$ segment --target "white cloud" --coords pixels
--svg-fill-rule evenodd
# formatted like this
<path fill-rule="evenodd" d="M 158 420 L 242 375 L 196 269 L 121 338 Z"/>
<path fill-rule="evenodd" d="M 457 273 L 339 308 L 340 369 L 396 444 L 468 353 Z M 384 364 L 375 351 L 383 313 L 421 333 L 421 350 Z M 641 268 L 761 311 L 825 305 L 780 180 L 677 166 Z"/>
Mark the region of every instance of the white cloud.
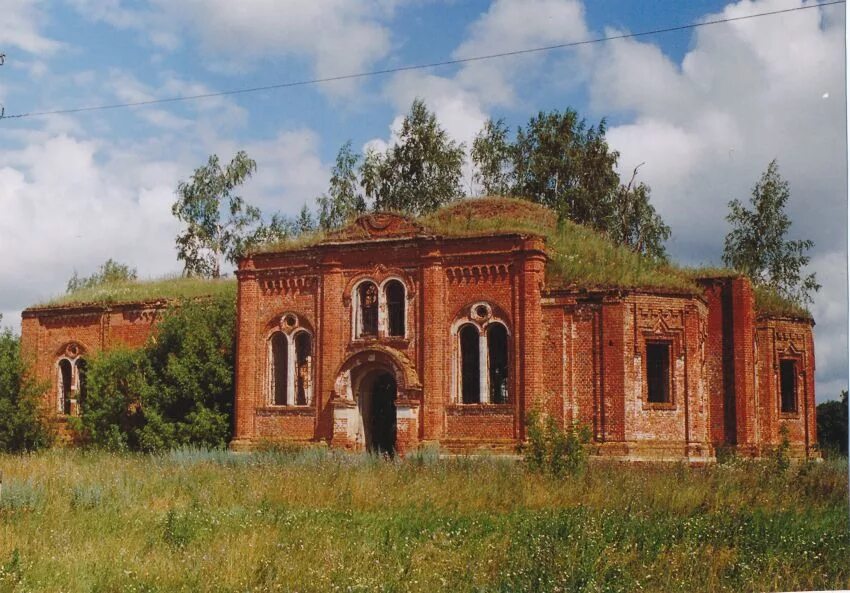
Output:
<path fill-rule="evenodd" d="M 772 158 L 778 158 L 781 174 L 790 182 L 792 197 L 787 209 L 793 221 L 792 238 L 812 238 L 816 245 L 811 266 L 824 286 L 812 308 L 818 325 L 815 332 L 818 361 L 818 381 L 836 381 L 847 373 L 847 277 L 843 246 L 846 240 L 846 144 L 844 115 L 845 93 L 842 56 L 844 39 L 843 23 L 833 15 L 841 11 L 834 7 L 705 27 L 696 32 L 692 47 L 680 64 L 674 63 L 653 44 L 630 40 L 612 42 L 598 48 L 586 66 L 593 108 L 599 115 L 622 115 L 633 121 L 609 129 L 610 145 L 621 152 L 621 170 L 628 171 L 642 161 L 641 178 L 653 188 L 653 201 L 674 232 L 673 253 L 681 259 L 698 262 L 719 261 L 726 228 L 727 202 L 733 198 L 748 200 L 752 186 Z M 705 18 L 732 17 L 789 7 L 788 2 L 743 0 Z M 835 397 L 836 393 L 819 392 L 819 396 Z"/>
<path fill-rule="evenodd" d="M 387 25 L 393 14 L 396 2 L 376 2 L 368 0 L 289 0 L 284 3 L 273 0 L 186 0 L 182 2 L 167 0 L 151 0 L 139 7 L 130 8 L 119 0 L 72 0 L 75 7 L 86 18 L 107 23 L 118 28 L 138 31 L 149 43 L 163 50 L 175 49 L 186 42 L 188 32 L 191 39 L 199 42 L 198 52 L 203 53 L 208 69 L 229 72 L 240 71 L 270 57 L 293 56 L 308 59 L 316 76 L 321 78 L 344 74 L 360 72 L 387 55 L 391 46 L 390 29 Z M 329 94 L 341 95 L 353 90 L 355 82 L 337 82 L 324 87 Z"/>
<path fill-rule="evenodd" d="M 60 43 L 43 35 L 40 31 L 46 19 L 40 6 L 41 2 L 29 0 L 4 0 L 0 22 L 0 40 L 3 44 L 3 48 L 8 53 L 10 48 L 14 47 L 30 54 L 41 56 L 52 54 L 61 47 Z"/>

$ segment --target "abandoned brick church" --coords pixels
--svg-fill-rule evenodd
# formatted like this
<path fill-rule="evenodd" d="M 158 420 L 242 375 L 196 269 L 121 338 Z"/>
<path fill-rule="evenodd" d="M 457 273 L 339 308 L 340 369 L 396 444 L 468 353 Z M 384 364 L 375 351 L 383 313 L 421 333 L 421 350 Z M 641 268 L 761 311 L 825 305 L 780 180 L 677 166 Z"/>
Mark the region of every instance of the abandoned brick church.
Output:
<path fill-rule="evenodd" d="M 366 214 L 341 231 L 311 241 L 268 248 L 241 259 L 236 273 L 238 319 L 235 417 L 231 447 L 242 450 L 268 441 L 319 442 L 348 449 L 404 452 L 428 442 L 450 451 L 511 450 L 526 437 L 524 419 L 531 409 L 553 416 L 561 425 L 583 424 L 591 428 L 593 453 L 628 460 L 682 460 L 698 463 L 713 461 L 720 446 L 733 448 L 743 455 L 763 455 L 780 442 L 780 427 L 785 426 L 795 456 L 816 456 L 813 321 L 801 313 L 759 310 L 750 281 L 728 272 L 702 276 L 667 267 L 677 282 L 597 276 L 627 256 L 611 245 L 606 253 L 581 247 L 595 235 L 586 229 L 558 226 L 548 211 L 524 201 L 491 198 L 464 201 L 428 217 L 413 219 L 387 213 Z M 23 312 L 22 347 L 34 358 L 37 375 L 52 386 L 45 396 L 59 421 L 84 411 L 86 358 L 118 344 L 140 346 L 151 334 L 168 299 L 152 298 L 137 302 L 71 302 L 30 308 Z"/>

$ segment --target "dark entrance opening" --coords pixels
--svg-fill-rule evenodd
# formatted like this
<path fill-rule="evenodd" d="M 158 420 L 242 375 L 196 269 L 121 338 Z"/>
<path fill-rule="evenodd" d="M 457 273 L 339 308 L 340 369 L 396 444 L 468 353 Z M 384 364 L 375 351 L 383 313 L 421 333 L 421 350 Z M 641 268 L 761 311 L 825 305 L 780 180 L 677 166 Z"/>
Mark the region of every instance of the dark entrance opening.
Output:
<path fill-rule="evenodd" d="M 364 426 L 366 449 L 372 453 L 393 455 L 395 451 L 396 431 L 396 408 L 395 404 L 397 388 L 397 382 L 391 373 L 379 371 L 364 378 L 360 388 L 359 404 Z"/>

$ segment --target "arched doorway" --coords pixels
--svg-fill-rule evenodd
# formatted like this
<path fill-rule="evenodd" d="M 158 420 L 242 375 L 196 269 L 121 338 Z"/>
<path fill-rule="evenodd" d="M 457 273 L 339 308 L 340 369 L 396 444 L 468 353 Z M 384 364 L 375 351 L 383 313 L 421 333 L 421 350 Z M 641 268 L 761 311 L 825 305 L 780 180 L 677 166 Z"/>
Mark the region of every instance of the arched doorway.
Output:
<path fill-rule="evenodd" d="M 393 374 L 382 369 L 376 369 L 366 373 L 360 382 L 358 390 L 358 405 L 363 423 L 366 450 L 373 453 L 392 455 L 395 453 L 397 420 L 396 409 L 397 383 Z"/>

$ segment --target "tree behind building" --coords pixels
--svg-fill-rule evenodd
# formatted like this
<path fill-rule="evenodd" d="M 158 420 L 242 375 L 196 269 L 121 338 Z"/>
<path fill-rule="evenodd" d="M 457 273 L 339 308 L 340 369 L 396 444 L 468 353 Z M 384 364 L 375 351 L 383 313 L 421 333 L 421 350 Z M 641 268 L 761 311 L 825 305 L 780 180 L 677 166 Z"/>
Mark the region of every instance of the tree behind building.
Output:
<path fill-rule="evenodd" d="M 814 273 L 804 276 L 804 269 L 811 259 L 805 253 L 815 245 L 811 240 L 786 240 L 792 222 L 784 210 L 790 197 L 789 183 L 780 176 L 777 162 L 774 158 L 752 190 L 749 209 L 736 199 L 729 202 L 730 212 L 726 218 L 733 228 L 726 236 L 723 257 L 724 264 L 748 275 L 756 285 L 768 288 L 799 304 L 805 304 L 813 301 L 812 294 L 820 288 Z"/>

